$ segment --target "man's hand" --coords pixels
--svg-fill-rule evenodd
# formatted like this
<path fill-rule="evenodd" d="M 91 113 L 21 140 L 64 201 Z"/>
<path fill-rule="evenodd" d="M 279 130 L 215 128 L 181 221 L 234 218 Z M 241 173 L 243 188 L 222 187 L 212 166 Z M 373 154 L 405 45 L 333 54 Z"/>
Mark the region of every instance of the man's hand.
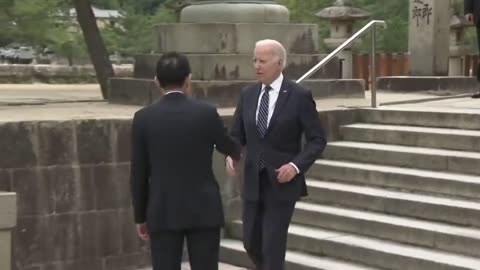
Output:
<path fill-rule="evenodd" d="M 236 164 L 237 162 L 233 160 L 230 156 L 227 156 L 226 161 L 226 171 L 228 176 L 232 177 L 236 176 L 236 170 L 235 168 L 237 164 Z"/>
<path fill-rule="evenodd" d="M 297 172 L 293 165 L 289 163 L 282 166 L 278 169 L 275 171 L 278 173 L 277 178 L 280 184 L 281 183 L 285 183 L 289 182 L 296 176 Z"/>
<path fill-rule="evenodd" d="M 473 21 L 473 13 L 467 13 L 466 15 L 465 13 L 465 18 L 467 22 L 472 23 Z"/>
<path fill-rule="evenodd" d="M 139 236 L 142 240 L 147 241 L 149 240 L 149 235 L 146 223 L 141 223 L 143 224 L 138 224 L 136 225 L 138 237 Z"/>

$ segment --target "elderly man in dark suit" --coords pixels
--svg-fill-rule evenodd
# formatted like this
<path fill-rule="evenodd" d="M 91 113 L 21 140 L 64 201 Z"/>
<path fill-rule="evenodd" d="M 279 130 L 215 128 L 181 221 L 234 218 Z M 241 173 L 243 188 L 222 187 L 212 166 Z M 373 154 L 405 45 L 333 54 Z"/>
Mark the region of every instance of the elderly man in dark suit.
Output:
<path fill-rule="evenodd" d="M 477 45 L 480 47 L 480 1 L 476 0 L 464 0 L 464 11 L 467 22 L 473 23 L 476 29 L 477 33 Z M 477 70 L 477 79 L 480 83 L 480 65 L 479 63 Z M 480 98 L 480 92 L 478 92 L 471 97 L 473 98 Z"/>
<path fill-rule="evenodd" d="M 175 53 L 166 53 L 158 60 L 156 80 L 165 91 L 164 97 L 158 102 L 135 113 L 132 128 L 132 159 L 131 163 L 132 181 L 132 193 L 135 219 L 139 236 L 145 240 L 149 239 L 151 244 L 153 270 L 180 270 L 184 239 L 186 238 L 191 270 L 218 270 L 220 228 L 225 224 L 219 188 L 212 170 L 212 153 L 214 149 L 239 160 L 241 148 L 227 132 L 215 107 L 191 99 L 186 96 L 191 84 L 191 74 L 189 62 L 185 56 Z"/>
<path fill-rule="evenodd" d="M 263 40 L 256 43 L 253 57 L 258 83 L 244 88 L 234 115 L 234 123 L 231 133 L 246 149 L 243 196 L 243 219 L 244 247 L 257 268 L 263 270 L 284 270 L 288 229 L 296 202 L 301 197 L 307 195 L 306 183 L 304 174 L 321 154 L 325 147 L 326 140 L 311 92 L 299 85 L 285 78 L 282 73 L 286 62 L 286 51 L 280 43 L 274 40 Z M 226 168 L 229 175 L 235 175 L 236 163 L 231 157 L 227 157 Z M 306 142 L 302 149 L 302 135 L 305 135 Z"/>

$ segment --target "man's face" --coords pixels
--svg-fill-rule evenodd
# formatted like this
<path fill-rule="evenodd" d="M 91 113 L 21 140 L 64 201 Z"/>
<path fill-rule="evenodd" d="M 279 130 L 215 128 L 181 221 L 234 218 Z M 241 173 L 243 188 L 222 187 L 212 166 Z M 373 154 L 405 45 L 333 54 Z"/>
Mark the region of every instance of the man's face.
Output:
<path fill-rule="evenodd" d="M 256 71 L 257 80 L 265 85 L 269 85 L 279 76 L 282 71 L 282 61 L 279 57 L 275 55 L 273 46 L 269 45 L 264 45 L 260 46 L 257 46 L 254 51 L 254 56 L 253 60 Z"/>

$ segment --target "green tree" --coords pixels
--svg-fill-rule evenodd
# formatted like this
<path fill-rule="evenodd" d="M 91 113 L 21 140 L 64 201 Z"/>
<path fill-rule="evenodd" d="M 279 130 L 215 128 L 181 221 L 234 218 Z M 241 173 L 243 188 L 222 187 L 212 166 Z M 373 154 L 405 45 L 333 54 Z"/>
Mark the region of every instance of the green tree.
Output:
<path fill-rule="evenodd" d="M 120 22 L 121 27 L 108 27 L 102 30 L 102 35 L 103 35 L 107 46 L 110 52 L 118 52 L 123 55 L 127 55 L 131 56 L 140 53 L 149 53 L 153 51 L 156 39 L 156 36 L 154 26 L 160 23 L 169 23 L 176 22 L 178 18 L 177 17 L 174 10 L 162 5 L 157 10 L 155 14 L 151 16 L 146 16 L 141 14 L 137 14 L 132 10 L 125 12 L 125 17 Z"/>
<path fill-rule="evenodd" d="M 353 0 L 353 6 L 359 8 L 366 10 L 372 14 L 370 19 L 386 20 L 388 27 L 388 31 L 378 31 L 377 42 L 379 52 L 406 52 L 408 49 L 408 0 L 385 0 L 381 1 L 373 0 Z M 316 17 L 315 14 L 322 9 L 333 5 L 334 0 L 277 0 L 276 2 L 284 5 L 290 9 L 291 22 L 308 23 L 314 23 L 319 25 L 319 36 L 320 48 L 322 52 L 328 51 L 322 40 L 330 35 L 329 22 Z M 354 50 L 361 51 L 367 51 L 370 47 L 370 35 L 366 34 L 362 39 L 362 44 L 354 47 Z M 357 30 L 366 24 L 368 20 L 356 22 L 355 26 L 355 30 Z"/>

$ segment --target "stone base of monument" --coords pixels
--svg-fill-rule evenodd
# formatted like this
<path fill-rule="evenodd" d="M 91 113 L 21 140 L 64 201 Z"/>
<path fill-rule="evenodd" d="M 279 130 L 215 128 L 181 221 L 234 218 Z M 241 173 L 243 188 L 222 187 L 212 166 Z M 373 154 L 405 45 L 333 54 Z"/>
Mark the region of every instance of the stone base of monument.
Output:
<path fill-rule="evenodd" d="M 254 47 L 256 41 L 269 38 L 277 40 L 284 46 L 288 53 L 302 54 L 311 54 L 317 52 L 319 47 L 318 42 L 318 26 L 314 24 L 269 23 L 177 23 L 173 24 L 160 24 L 156 26 L 156 32 L 158 35 L 158 50 L 162 52 L 171 51 L 175 51 L 183 53 L 203 53 L 252 54 Z"/>
<path fill-rule="evenodd" d="M 126 78 L 112 78 L 110 81 L 110 87 L 109 102 L 113 104 L 146 105 L 153 103 L 161 96 L 161 91 L 157 88 L 152 79 Z M 204 81 L 194 80 L 192 86 L 192 96 L 196 99 L 203 100 L 220 107 L 232 107 L 237 105 L 238 99 L 242 88 L 257 81 L 253 80 L 210 81 Z M 316 79 L 314 80 L 307 80 L 302 83 L 307 88 L 312 91 L 314 98 L 330 98 L 334 97 L 343 98 L 350 98 L 355 97 L 360 98 L 364 98 L 365 94 L 365 90 L 364 80 L 348 79 Z"/>
<path fill-rule="evenodd" d="M 470 77 L 460 76 L 456 77 L 444 76 L 393 76 L 391 77 L 381 77 L 377 78 L 377 89 L 385 91 L 402 92 L 407 92 L 436 91 L 440 94 L 449 92 L 448 94 L 477 92 L 479 88 L 479 85 L 475 77 Z"/>
<path fill-rule="evenodd" d="M 195 80 L 252 80 L 256 79 L 256 75 L 251 52 L 247 54 L 187 54 L 192 70 L 192 78 Z M 287 64 L 283 74 L 290 78 L 299 78 L 310 69 L 323 59 L 327 55 L 321 54 L 291 54 L 287 56 Z M 156 63 L 162 54 L 140 54 L 135 57 L 134 72 L 134 77 L 150 79 L 154 78 L 156 71 Z M 312 75 L 311 79 L 330 78 L 339 78 L 340 63 L 338 59 L 334 59 L 325 66 Z"/>

